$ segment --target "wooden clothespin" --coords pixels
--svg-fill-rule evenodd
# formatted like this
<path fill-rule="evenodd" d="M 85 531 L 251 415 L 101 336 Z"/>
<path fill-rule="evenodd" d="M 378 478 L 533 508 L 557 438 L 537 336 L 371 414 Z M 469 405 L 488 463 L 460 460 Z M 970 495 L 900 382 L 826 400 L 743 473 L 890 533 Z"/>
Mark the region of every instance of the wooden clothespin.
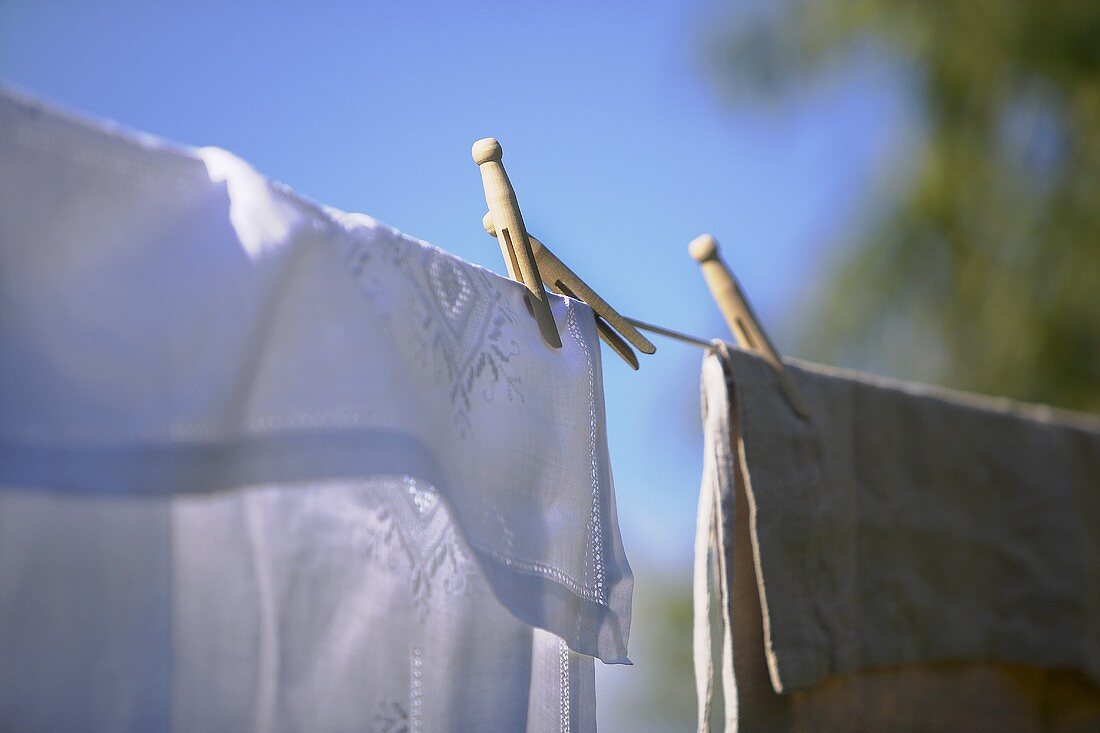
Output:
<path fill-rule="evenodd" d="M 718 244 L 713 236 L 704 233 L 689 244 L 689 251 L 692 257 L 699 262 L 708 286 L 739 346 L 762 356 L 776 372 L 782 389 L 791 405 L 800 416 L 807 419 L 811 416 L 808 406 L 783 364 L 779 354 L 761 326 L 733 273 L 720 257 Z"/>
<path fill-rule="evenodd" d="M 487 206 L 496 228 L 502 235 L 498 239 L 510 278 L 526 285 L 529 294 L 527 301 L 544 340 L 553 348 L 561 348 L 562 344 L 550 307 L 549 302 L 522 218 L 515 194 L 502 164 L 502 148 L 495 138 L 484 138 L 474 143 L 472 150 L 473 160 L 480 168 Z"/>
<path fill-rule="evenodd" d="M 635 370 L 639 369 L 639 361 L 627 341 L 645 354 L 655 353 L 655 346 L 556 256 L 540 241 L 532 235 L 527 234 L 537 266 L 551 290 L 586 303 L 594 312 L 599 335 L 625 362 Z M 497 236 L 494 224 L 494 218 L 491 211 L 483 217 L 483 226 L 490 235 Z"/>

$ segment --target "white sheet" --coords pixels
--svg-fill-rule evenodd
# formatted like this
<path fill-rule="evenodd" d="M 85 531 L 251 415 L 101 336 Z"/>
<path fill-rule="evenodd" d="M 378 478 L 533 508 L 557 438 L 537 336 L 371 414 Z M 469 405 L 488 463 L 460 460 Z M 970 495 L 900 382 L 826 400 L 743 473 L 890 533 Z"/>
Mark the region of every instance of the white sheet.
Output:
<path fill-rule="evenodd" d="M 324 209 L 267 180 L 223 150 L 184 150 L 117 128 L 93 125 L 7 92 L 0 96 L 0 681 L 0 728 L 55 729 L 86 720 L 85 729 L 430 730 L 502 729 L 585 730 L 595 726 L 591 657 L 625 663 L 631 577 L 619 538 L 604 428 L 600 358 L 592 312 L 576 301 L 552 298 L 564 348 L 547 348 L 525 309 L 522 287 L 362 216 Z"/>

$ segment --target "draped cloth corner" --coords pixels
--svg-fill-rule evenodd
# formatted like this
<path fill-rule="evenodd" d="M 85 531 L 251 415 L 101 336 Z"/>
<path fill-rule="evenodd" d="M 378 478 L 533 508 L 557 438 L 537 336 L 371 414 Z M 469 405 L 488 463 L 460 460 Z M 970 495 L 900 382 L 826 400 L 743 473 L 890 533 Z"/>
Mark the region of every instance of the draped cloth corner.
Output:
<path fill-rule="evenodd" d="M 786 366 L 812 407 L 813 420 L 800 420 L 788 407 L 771 367 L 753 354 L 717 347 L 703 359 L 702 394 L 705 453 L 696 538 L 694 648 L 699 730 L 796 731 L 896 730 L 1085 731 L 1100 725 L 1100 541 L 1100 430 L 1094 418 L 794 362 Z"/>

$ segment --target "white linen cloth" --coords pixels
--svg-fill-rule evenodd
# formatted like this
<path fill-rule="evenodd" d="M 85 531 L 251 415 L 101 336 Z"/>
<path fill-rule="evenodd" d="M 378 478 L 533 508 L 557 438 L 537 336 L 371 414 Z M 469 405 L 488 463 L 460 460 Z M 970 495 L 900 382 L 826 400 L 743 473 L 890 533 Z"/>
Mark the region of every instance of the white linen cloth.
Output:
<path fill-rule="evenodd" d="M 207 730 L 310 731 L 593 730 L 595 714 L 592 658 L 625 663 L 632 580 L 618 532 L 604 425 L 600 357 L 593 314 L 580 302 L 551 297 L 564 348 L 549 349 L 525 309 L 523 287 L 362 216 L 322 208 L 265 179 L 225 151 L 180 149 L 116 127 L 83 121 L 9 92 L 0 93 L 0 728 L 7 730 Z"/>
<path fill-rule="evenodd" d="M 922 730 L 1097 730 L 1100 719 L 1100 423 L 1093 418 L 796 362 L 786 366 L 811 408 L 812 419 L 801 420 L 786 401 L 771 366 L 753 354 L 716 347 L 702 365 L 705 456 L 696 551 L 695 655 L 700 730 L 710 730 L 717 684 L 721 681 L 726 702 L 721 714 L 726 730 L 777 731 Z M 720 639 L 711 639 L 713 605 L 717 605 Z"/>

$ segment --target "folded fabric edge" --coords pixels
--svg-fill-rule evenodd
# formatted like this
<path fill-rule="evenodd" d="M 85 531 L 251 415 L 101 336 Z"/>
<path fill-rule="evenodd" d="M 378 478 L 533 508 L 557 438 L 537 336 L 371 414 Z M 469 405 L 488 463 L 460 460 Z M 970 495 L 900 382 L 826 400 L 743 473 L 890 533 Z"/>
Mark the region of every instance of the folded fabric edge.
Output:
<path fill-rule="evenodd" d="M 707 357 L 718 361 L 724 395 L 730 406 L 729 420 L 730 458 L 735 464 L 731 469 L 743 477 L 744 486 L 734 486 L 735 491 L 744 491 L 749 514 L 747 523 L 762 626 L 763 654 L 773 691 L 779 694 L 810 687 L 825 678 L 831 671 L 826 648 L 818 644 L 776 644 L 773 616 L 770 610 L 761 546 L 758 534 L 756 500 L 750 463 L 747 457 L 742 397 L 739 393 L 741 385 L 735 372 L 741 371 L 741 383 L 762 384 L 774 397 L 774 409 L 791 411 L 774 370 L 763 358 L 751 352 L 721 345 Z M 812 618 L 812 609 L 803 608 L 794 613 L 801 618 Z M 808 603 L 811 593 L 799 593 L 797 597 Z"/>
<path fill-rule="evenodd" d="M 803 619 L 798 626 L 807 632 L 801 638 L 777 638 L 769 610 L 763 569 L 766 565 L 758 538 L 758 527 L 754 511 L 749 526 L 757 572 L 757 583 L 764 623 L 765 653 L 774 690 L 782 694 L 812 687 L 831 675 L 852 672 L 853 666 L 836 661 L 831 645 L 821 639 L 814 609 L 807 604 L 783 616 Z M 856 381 L 874 389 L 897 392 L 943 402 L 957 409 L 995 414 L 1030 421 L 1049 430 L 1064 430 L 1084 436 L 1095 434 L 1100 423 L 1094 416 L 1001 398 L 996 398 L 919 383 L 900 380 L 793 359 L 784 359 L 798 379 L 829 377 Z M 778 438 L 773 432 L 756 430 L 755 440 L 746 437 L 753 427 L 741 424 L 746 403 L 751 402 L 756 412 L 766 409 L 785 415 L 791 411 L 775 373 L 768 363 L 756 354 L 733 347 L 721 350 L 719 358 L 726 370 L 726 386 L 736 413 L 737 429 L 735 440 L 750 502 L 755 503 L 750 445 L 773 442 Z M 940 662 L 979 661 L 993 663 L 1027 663 L 1035 661 L 1037 655 L 1016 654 L 1007 649 L 974 648 L 972 656 L 944 655 L 932 646 L 924 650 L 925 660 Z M 805 497 L 824 496 L 826 482 L 817 464 L 802 476 L 805 485 L 799 489 Z M 788 423 L 796 426 L 803 449 L 815 448 L 817 429 L 812 421 L 797 421 L 792 418 Z M 920 661 L 922 657 L 915 652 L 910 657 L 888 660 L 864 659 L 868 669 L 883 668 Z M 814 594 L 814 572 L 807 572 L 802 592 L 793 595 L 806 604 Z M 1091 660 L 1075 668 L 1100 685 L 1100 666 Z M 1061 669 L 1059 664 L 1051 664 L 1047 669 Z M 768 486 L 757 486 L 755 491 L 768 490 Z"/>
<path fill-rule="evenodd" d="M 941 401 L 956 406 L 986 412 L 1001 413 L 1040 423 L 1092 433 L 1100 433 L 1100 415 L 1085 412 L 963 390 L 817 363 L 795 358 L 783 358 L 786 365 L 800 371 L 823 376 L 853 380 L 877 388 L 894 391 Z"/>
<path fill-rule="evenodd" d="M 113 446 L 61 446 L 0 440 L 0 488 L 43 490 L 95 498 L 126 497 L 167 498 L 174 495 L 210 493 L 266 484 L 399 475 L 413 476 L 434 486 L 447 504 L 456 527 L 473 552 L 498 601 L 522 623 L 549 631 L 562 638 L 572 651 L 612 664 L 631 664 L 626 655 L 632 579 L 621 562 L 607 563 L 606 604 L 589 599 L 546 574 L 523 568 L 524 563 L 473 543 L 450 499 L 447 481 L 431 453 L 413 437 L 376 429 L 348 428 L 258 435 L 207 442 L 184 441 Z M 533 599 L 524 605 L 513 601 L 517 597 Z M 621 547 L 615 547 L 614 558 L 622 557 Z"/>

